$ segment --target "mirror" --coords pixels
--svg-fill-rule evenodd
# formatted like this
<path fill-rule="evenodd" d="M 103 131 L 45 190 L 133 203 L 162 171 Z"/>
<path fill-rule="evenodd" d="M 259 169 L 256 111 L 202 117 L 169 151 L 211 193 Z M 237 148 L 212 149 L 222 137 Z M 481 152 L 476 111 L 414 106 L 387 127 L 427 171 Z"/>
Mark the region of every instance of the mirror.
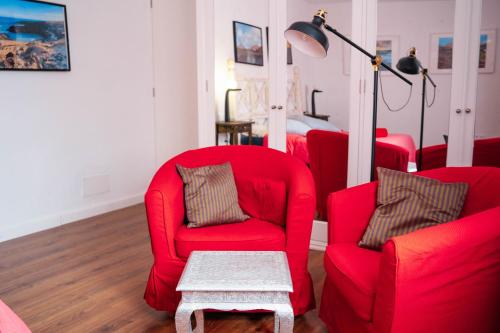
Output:
<path fill-rule="evenodd" d="M 451 89 L 451 73 L 454 21 L 455 1 L 378 1 L 378 30 L 377 51 L 391 67 L 395 68 L 400 58 L 407 56 L 410 48 L 415 47 L 417 51 L 416 55 L 422 66 L 428 70 L 429 77 L 437 86 L 436 90 L 428 78 L 425 89 L 423 130 L 421 129 L 423 80 L 422 74 L 410 75 L 404 74 L 413 84 L 412 89 L 386 71 L 381 71 L 379 97 L 378 127 L 386 129 L 388 135 L 384 137 L 383 132 L 377 140 L 401 147 L 409 151 L 409 171 L 416 171 L 418 163 L 422 155 L 422 170 L 446 166 L 446 147 L 449 125 Z M 423 135 L 423 154 L 419 153 L 421 135 Z"/>
<path fill-rule="evenodd" d="M 346 188 L 347 181 L 350 83 L 349 69 L 350 63 L 350 46 L 329 32 L 324 31 L 329 41 L 329 48 L 327 56 L 323 58 L 316 58 L 308 56 L 292 46 L 288 51 L 291 56 L 288 61 L 287 146 L 288 153 L 294 156 L 309 166 L 315 181 L 317 196 L 317 214 L 316 219 L 326 220 L 326 201 L 329 193 Z M 351 32 L 352 1 L 314 3 L 306 0 L 290 0 L 288 4 L 288 26 L 297 21 L 303 21 L 310 22 L 319 9 L 324 9 L 327 13 L 327 23 L 346 36 L 350 36 Z"/>
<path fill-rule="evenodd" d="M 473 165 L 478 166 L 489 166 L 500 167 L 500 96 L 498 93 L 498 86 L 500 86 L 500 72 L 497 67 L 500 63 L 500 53 L 498 47 L 498 30 L 500 27 L 500 17 L 496 14 L 500 12 L 500 3 L 495 0 L 483 0 L 480 46 L 480 53 L 478 71 L 478 78 L 477 97 L 475 111 L 475 130 L 473 156 Z M 468 116 L 473 116 L 473 112 Z"/>
<path fill-rule="evenodd" d="M 243 1 L 221 0 L 214 1 L 215 58 L 215 69 L 214 78 L 216 114 L 216 141 L 218 145 L 239 144 L 248 144 L 263 145 L 268 133 L 269 75 L 268 56 L 267 29 L 269 25 L 269 0 L 247 0 Z"/>

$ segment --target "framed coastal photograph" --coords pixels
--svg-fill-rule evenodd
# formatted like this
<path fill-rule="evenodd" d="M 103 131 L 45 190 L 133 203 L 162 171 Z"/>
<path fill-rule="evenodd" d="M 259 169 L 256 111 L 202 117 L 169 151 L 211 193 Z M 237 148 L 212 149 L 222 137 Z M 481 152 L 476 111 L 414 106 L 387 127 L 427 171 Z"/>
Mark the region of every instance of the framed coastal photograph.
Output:
<path fill-rule="evenodd" d="M 233 21 L 234 52 L 235 62 L 240 63 L 260 66 L 264 65 L 263 48 L 262 29 L 258 27 L 248 24 L 236 21 Z"/>
<path fill-rule="evenodd" d="M 0 0 L 0 70 L 39 71 L 67 71 L 71 70 L 70 61 L 66 9 L 64 5 L 32 0 Z"/>
<path fill-rule="evenodd" d="M 395 36 L 378 36 L 376 44 L 376 55 L 380 55 L 384 63 L 392 68 L 394 68 L 399 58 L 399 37 Z M 387 68 L 381 67 L 380 68 L 381 73 L 388 72 Z"/>
<path fill-rule="evenodd" d="M 430 58 L 431 62 L 429 68 L 432 73 L 442 73 L 446 74 L 452 72 L 453 54 L 453 35 L 449 33 L 447 34 L 435 34 L 431 35 L 431 54 Z M 478 73 L 493 73 L 495 65 L 496 35 L 496 30 L 485 30 L 481 32 L 480 39 L 479 56 Z"/>

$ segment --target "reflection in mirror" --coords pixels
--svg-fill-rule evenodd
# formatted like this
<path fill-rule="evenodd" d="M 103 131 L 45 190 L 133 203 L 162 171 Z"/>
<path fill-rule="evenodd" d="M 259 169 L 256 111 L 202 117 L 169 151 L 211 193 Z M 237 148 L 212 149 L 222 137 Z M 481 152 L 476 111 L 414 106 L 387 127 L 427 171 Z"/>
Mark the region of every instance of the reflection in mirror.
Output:
<path fill-rule="evenodd" d="M 451 68 L 453 44 L 454 14 L 455 1 L 386 1 L 380 0 L 378 4 L 378 24 L 377 53 L 383 57 L 385 63 L 390 64 L 392 68 L 396 68 L 399 60 L 410 55 L 410 49 L 414 47 L 416 51 L 415 57 L 421 65 L 417 74 L 408 58 L 401 60 L 400 69 L 413 84 L 413 88 L 400 84 L 396 78 L 384 71 L 381 72 L 380 83 L 380 92 L 382 96 L 379 100 L 378 126 L 384 129 L 376 140 L 408 150 L 408 171 L 416 171 L 418 162 L 422 159 L 422 166 L 418 169 L 430 169 L 446 165 L 447 143 L 450 112 L 451 82 Z M 427 71 L 428 75 L 424 80 L 423 71 Z M 420 155 L 420 144 L 421 138 L 423 150 Z M 426 13 L 421 15 L 415 15 L 415 13 Z"/>
<path fill-rule="evenodd" d="M 345 188 L 347 184 L 349 112 L 349 59 L 345 56 L 350 49 L 342 40 L 329 32 L 324 31 L 329 41 L 329 48 L 326 56 L 322 58 L 315 58 L 301 52 L 293 44 L 290 51 L 292 58 L 288 62 L 287 145 L 287 152 L 309 165 L 315 181 L 317 196 L 317 219 L 326 220 L 326 200 L 329 193 Z M 346 36 L 351 36 L 351 21 L 352 1 L 314 3 L 306 0 L 291 0 L 287 2 L 288 27 L 295 22 L 310 22 L 319 9 L 325 9 L 327 13 L 327 23 Z"/>
<path fill-rule="evenodd" d="M 500 18 L 498 14 L 500 11 L 500 2 L 496 0 L 483 0 L 482 21 L 481 28 L 479 65 L 477 97 L 475 114 L 475 132 L 473 154 L 473 165 L 478 166 L 489 166 L 500 167 L 500 95 L 497 90 L 500 85 L 500 72 L 497 67 L 500 63 L 500 53 L 498 49 L 497 36 L 500 25 Z M 471 117 L 474 116 L 473 112 L 472 112 L 467 116 Z"/>
<path fill-rule="evenodd" d="M 268 111 L 269 77 L 267 33 L 269 22 L 269 0 L 247 0 L 243 1 L 225 0 L 214 0 L 215 56 L 215 83 L 216 141 L 217 145 L 236 144 L 250 144 L 263 145 L 268 132 Z"/>

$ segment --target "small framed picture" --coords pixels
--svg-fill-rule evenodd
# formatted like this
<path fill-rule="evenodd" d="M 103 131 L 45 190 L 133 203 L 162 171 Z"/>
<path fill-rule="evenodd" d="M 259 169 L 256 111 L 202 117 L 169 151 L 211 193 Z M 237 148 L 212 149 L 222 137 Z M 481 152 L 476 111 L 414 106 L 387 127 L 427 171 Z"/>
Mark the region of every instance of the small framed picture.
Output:
<path fill-rule="evenodd" d="M 449 33 L 444 34 L 431 34 L 431 50 L 429 70 L 433 73 L 439 73 L 448 74 L 452 72 L 453 54 L 453 34 Z M 496 35 L 496 30 L 482 30 L 480 37 L 479 56 L 478 73 L 493 73 L 495 65 Z"/>
<path fill-rule="evenodd" d="M 235 62 L 259 66 L 264 66 L 263 48 L 262 29 L 258 27 L 248 24 L 236 21 L 233 21 L 234 52 Z"/>
<path fill-rule="evenodd" d="M 399 42 L 399 36 L 378 36 L 376 46 L 376 55 L 381 55 L 383 63 L 394 69 L 400 57 Z M 380 66 L 380 70 L 382 74 L 389 72 L 385 67 Z"/>

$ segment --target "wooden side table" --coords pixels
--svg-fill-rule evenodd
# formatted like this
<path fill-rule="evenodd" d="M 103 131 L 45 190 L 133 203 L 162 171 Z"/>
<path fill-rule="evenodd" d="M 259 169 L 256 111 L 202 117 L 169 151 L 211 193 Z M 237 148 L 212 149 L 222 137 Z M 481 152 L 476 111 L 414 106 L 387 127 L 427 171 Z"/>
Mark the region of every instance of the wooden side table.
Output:
<path fill-rule="evenodd" d="M 182 292 L 182 298 L 175 315 L 176 333 L 193 333 L 190 316 L 194 311 L 197 324 L 194 332 L 202 333 L 204 329 L 204 320 L 203 309 L 210 309 L 226 311 L 237 310 L 241 311 L 260 310 L 275 311 L 274 333 L 292 333 L 294 322 L 293 309 L 290 302 L 289 295 L 293 288 L 287 258 L 285 252 L 272 251 L 192 251 L 176 290 Z"/>
<path fill-rule="evenodd" d="M 328 121 L 330 117 L 330 115 L 316 114 L 314 115 L 310 113 L 306 112 L 302 113 L 306 116 L 323 120 Z"/>
<path fill-rule="evenodd" d="M 232 121 L 228 122 L 216 122 L 216 145 L 218 145 L 219 134 L 224 133 L 230 133 L 230 144 L 235 145 L 239 144 L 238 135 L 240 133 L 248 133 L 249 139 L 249 145 L 252 141 L 252 125 L 255 123 L 252 121 Z"/>

